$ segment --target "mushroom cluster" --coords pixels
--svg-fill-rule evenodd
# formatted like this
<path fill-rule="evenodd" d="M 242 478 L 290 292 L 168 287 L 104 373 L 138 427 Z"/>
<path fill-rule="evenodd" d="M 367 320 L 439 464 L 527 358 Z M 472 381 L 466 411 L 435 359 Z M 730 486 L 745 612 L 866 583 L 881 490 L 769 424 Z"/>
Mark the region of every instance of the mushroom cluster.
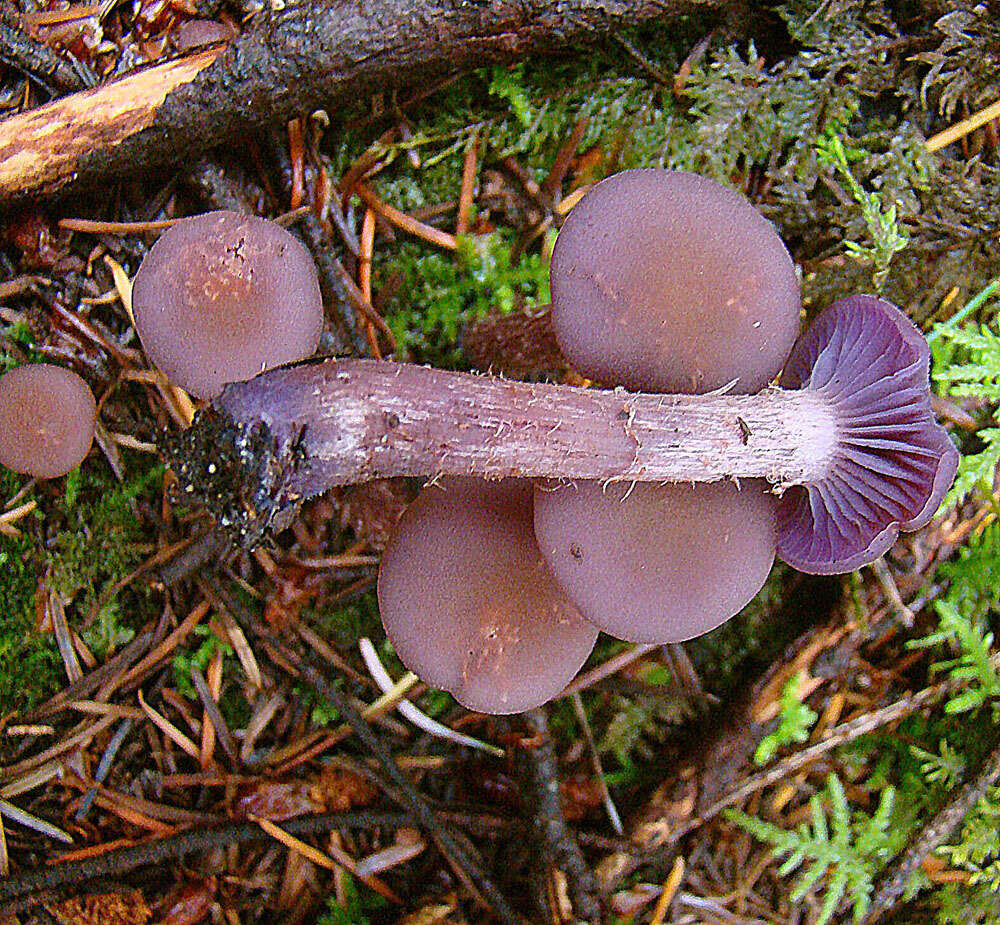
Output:
<path fill-rule="evenodd" d="M 147 355 L 173 382 L 200 399 L 217 395 L 226 383 L 251 378 L 271 367 L 303 359 L 315 352 L 322 332 L 323 308 L 316 268 L 306 247 L 274 221 L 219 210 L 181 220 L 166 231 L 150 249 L 133 282 L 132 304 L 136 328 Z M 0 464 L 18 472 L 48 479 L 66 474 L 84 458 L 92 445 L 96 415 L 95 400 L 86 383 L 72 371 L 47 364 L 31 364 L 13 369 L 0 378 Z"/>
<path fill-rule="evenodd" d="M 626 640 L 651 643 L 680 641 L 705 633 L 740 611 L 762 587 L 776 553 L 796 568 L 817 573 L 845 572 L 872 561 L 888 549 L 901 529 L 912 530 L 928 522 L 956 472 L 957 452 L 931 412 L 927 387 L 929 354 L 923 337 L 900 310 L 867 295 L 844 300 L 827 309 L 798 341 L 799 290 L 793 262 L 774 230 L 743 198 L 714 182 L 686 173 L 644 169 L 619 174 L 597 185 L 572 211 L 558 237 L 551 266 L 552 322 L 560 347 L 578 370 L 606 385 L 640 391 L 700 394 L 716 390 L 746 394 L 764 388 L 784 368 L 781 386 L 802 392 L 812 471 L 797 484 L 779 484 L 780 501 L 767 479 L 695 483 L 537 481 L 531 494 L 523 481 L 429 485 L 402 519 L 384 558 L 378 582 L 380 608 L 388 636 L 407 665 L 475 710 L 513 712 L 552 698 L 585 659 L 599 628 Z M 744 445 L 754 434 L 741 420 Z M 623 427 L 629 433 L 629 412 L 623 404 Z"/>
<path fill-rule="evenodd" d="M 556 242 L 551 269 L 552 321 L 559 344 L 577 369 L 608 384 L 646 392 L 702 393 L 722 388 L 741 394 L 758 390 L 778 374 L 798 332 L 800 298 L 794 263 L 773 227 L 743 197 L 713 181 L 690 173 L 651 169 L 621 172 L 598 184 L 569 215 Z M 580 483 L 536 491 L 536 536 L 558 579 L 589 620 L 611 634 L 631 641 L 657 643 L 680 641 L 707 632 L 743 608 L 761 590 L 775 553 L 774 500 L 765 482 L 750 480 L 736 484 L 606 486 Z"/>
<path fill-rule="evenodd" d="M 762 587 L 776 554 L 800 570 L 823 573 L 853 569 L 883 554 L 900 532 L 926 524 L 955 473 L 957 453 L 929 409 L 927 344 L 902 311 L 875 297 L 859 296 L 834 304 L 796 342 L 801 304 L 794 263 L 772 226 L 742 197 L 715 182 L 684 172 L 639 170 L 620 173 L 595 186 L 569 215 L 558 236 L 551 267 L 552 324 L 556 341 L 578 371 L 610 390 L 511 382 L 375 361 L 337 360 L 287 367 L 315 351 L 323 322 L 317 273 L 307 252 L 287 231 L 261 219 L 221 211 L 181 221 L 159 239 L 139 269 L 132 292 L 137 331 L 149 356 L 174 382 L 211 403 L 183 446 L 209 446 L 212 484 L 236 485 L 230 521 L 251 539 L 303 499 L 338 484 L 393 475 L 435 476 L 402 518 L 382 560 L 377 591 L 386 632 L 406 665 L 474 710 L 519 712 L 553 697 L 584 663 L 600 629 L 636 643 L 676 642 L 705 633 L 740 611 Z M 181 455 L 177 474 L 184 480 L 199 466 Z M 234 449 L 223 466 L 214 450 Z"/>
<path fill-rule="evenodd" d="M 958 454 L 929 408 L 927 343 L 903 312 L 879 298 L 858 295 L 828 307 L 798 341 L 799 287 L 793 261 L 772 226 L 742 197 L 712 181 L 684 172 L 638 169 L 610 177 L 587 194 L 564 222 L 553 253 L 551 276 L 553 336 L 577 370 L 611 390 L 512 382 L 361 359 L 286 366 L 315 352 L 324 322 L 317 272 L 307 251 L 284 228 L 260 218 L 219 211 L 182 220 L 160 237 L 135 276 L 132 303 L 137 331 L 150 358 L 174 382 L 198 397 L 212 399 L 184 446 L 210 445 L 207 473 L 230 484 L 251 540 L 303 499 L 338 484 L 390 475 L 435 476 L 403 516 L 382 560 L 377 591 L 386 632 L 406 665 L 474 710 L 520 712 L 553 697 L 584 663 L 600 631 L 643 643 L 677 642 L 705 633 L 740 611 L 762 587 L 776 554 L 800 571 L 830 573 L 854 569 L 884 554 L 900 533 L 926 525 L 956 473 Z M 0 376 L 0 464 L 41 477 L 59 476 L 78 464 L 91 447 L 96 409 L 90 389 L 69 370 L 35 364 Z M 192 468 L 182 457 L 177 472 L 185 479 Z"/>

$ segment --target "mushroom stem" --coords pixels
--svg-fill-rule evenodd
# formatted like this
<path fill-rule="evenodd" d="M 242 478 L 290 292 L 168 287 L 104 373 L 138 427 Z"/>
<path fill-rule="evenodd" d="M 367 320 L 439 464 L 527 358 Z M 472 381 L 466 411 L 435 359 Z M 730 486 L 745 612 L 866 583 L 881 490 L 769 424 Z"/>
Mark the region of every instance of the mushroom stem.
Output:
<path fill-rule="evenodd" d="M 332 360 L 273 370 L 246 382 L 231 384 L 168 449 L 182 484 L 211 501 L 216 495 L 241 495 L 240 509 L 268 518 L 296 501 L 335 486 L 386 477 L 458 475 L 636 481 L 710 482 L 728 477 L 763 478 L 782 486 L 823 476 L 836 438 L 834 415 L 823 396 L 809 390 L 768 389 L 756 395 L 659 395 L 521 382 L 384 361 Z M 230 522 L 247 519 L 231 513 Z"/>
<path fill-rule="evenodd" d="M 338 360 L 280 371 L 228 389 L 217 405 L 236 423 L 247 425 L 261 420 L 277 438 L 294 439 L 299 455 L 297 483 L 309 495 L 336 485 L 394 476 L 476 475 L 492 479 L 512 476 L 686 482 L 714 481 L 726 477 L 762 477 L 777 483 L 798 483 L 824 474 L 835 425 L 823 398 L 811 392 L 770 389 L 756 395 L 656 395 L 521 382 L 405 364 L 360 360 Z"/>

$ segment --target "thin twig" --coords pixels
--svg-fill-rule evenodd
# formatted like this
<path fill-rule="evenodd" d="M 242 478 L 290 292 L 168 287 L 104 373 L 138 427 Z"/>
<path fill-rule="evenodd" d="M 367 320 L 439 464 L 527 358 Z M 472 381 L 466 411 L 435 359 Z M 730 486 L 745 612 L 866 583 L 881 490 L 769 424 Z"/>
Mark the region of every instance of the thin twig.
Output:
<path fill-rule="evenodd" d="M 469 140 L 464 154 L 455 232 L 456 237 L 467 234 L 470 226 L 470 216 L 475 190 L 476 172 L 478 164 L 479 134 L 478 130 L 473 132 Z"/>
<path fill-rule="evenodd" d="M 140 234 L 152 231 L 161 231 L 167 229 L 184 220 L 183 218 L 132 222 L 119 222 L 92 220 L 75 218 L 63 218 L 58 221 L 58 226 L 63 229 L 83 233 L 106 234 Z"/>
<path fill-rule="evenodd" d="M 906 717 L 920 709 L 962 688 L 968 681 L 964 679 L 949 679 L 878 709 L 845 722 L 829 730 L 823 739 L 781 760 L 771 767 L 745 780 L 742 784 L 713 803 L 702 813 L 671 833 L 669 842 L 672 846 L 684 835 L 713 818 L 725 808 L 734 805 L 753 793 L 784 778 L 833 750 L 881 727 Z M 995 656 L 994 661 L 1000 664 L 1000 656 Z"/>
<path fill-rule="evenodd" d="M 0 902 L 10 901 L 42 891 L 71 887 L 76 890 L 88 880 L 107 876 L 119 877 L 135 869 L 183 857 L 188 854 L 232 843 L 264 843 L 272 838 L 257 823 L 245 822 L 198 828 L 177 835 L 140 845 L 122 848 L 97 856 L 56 866 L 30 870 L 0 882 Z M 281 822 L 285 831 L 298 836 L 345 828 L 397 828 L 413 821 L 409 814 L 352 812 L 300 816 Z"/>
<path fill-rule="evenodd" d="M 297 852 L 313 863 L 326 869 L 335 870 L 340 866 L 362 881 L 371 889 L 385 898 L 399 905 L 403 904 L 401 899 L 379 879 L 373 875 L 364 875 L 359 872 L 355 860 L 341 849 L 331 843 L 329 855 L 298 839 L 281 827 L 267 819 L 253 815 L 251 820 L 257 823 L 267 833 L 293 851 Z"/>
<path fill-rule="evenodd" d="M 5 800 L 0 799 L 0 815 L 4 816 L 14 822 L 38 832 L 43 835 L 68 844 L 73 844 L 73 837 L 63 830 L 42 819 L 17 807 Z"/>
<path fill-rule="evenodd" d="M 447 250 L 455 250 L 458 244 L 455 236 L 420 221 L 388 204 L 376 196 L 364 183 L 359 182 L 354 185 L 354 191 L 370 209 L 396 227 L 437 246 Z"/>
<path fill-rule="evenodd" d="M 198 666 L 192 664 L 190 674 L 192 682 L 201 702 L 209 723 L 214 729 L 217 740 L 233 764 L 237 766 L 240 764 L 238 749 L 234 738 L 220 711 L 218 704 L 212 694 L 204 675 Z"/>
<path fill-rule="evenodd" d="M 602 796 L 602 801 L 614 831 L 620 836 L 624 834 L 621 819 L 608 788 L 594 736 L 579 692 L 574 692 L 571 696 L 576 715 L 583 731 L 595 776 Z"/>
<path fill-rule="evenodd" d="M 926 141 L 926 148 L 928 152 L 934 152 L 966 136 L 976 129 L 995 119 L 1000 118 L 1000 99 L 992 104 L 954 125 L 934 135 Z"/>
<path fill-rule="evenodd" d="M 876 884 L 873 897 L 865 922 L 876 922 L 898 902 L 911 878 L 927 856 L 955 830 L 975 804 L 979 801 L 1000 777 L 1000 745 L 997 745 L 982 763 L 974 779 L 956 790 L 944 805 L 920 831 L 907 849 L 890 863 Z"/>
<path fill-rule="evenodd" d="M 537 708 L 525 714 L 528 723 L 534 728 L 537 741 L 523 751 L 534 811 L 533 826 L 537 834 L 537 846 L 543 857 L 540 872 L 544 875 L 554 868 L 565 877 L 575 916 L 574 921 L 597 923 L 603 921 L 597 878 L 582 853 L 572 832 L 568 829 L 562 812 L 557 759 L 544 708 Z"/>
<path fill-rule="evenodd" d="M 638 644 L 614 656 L 594 668 L 579 675 L 559 693 L 559 698 L 578 693 L 611 676 L 657 647 L 650 644 Z"/>
<path fill-rule="evenodd" d="M 74 817 L 78 820 L 85 819 L 99 791 L 99 785 L 105 780 L 111 769 L 118 751 L 132 729 L 134 720 L 125 718 L 116 730 L 103 753 L 94 776 L 94 784 L 86 793 Z"/>
<path fill-rule="evenodd" d="M 95 86 L 98 80 L 89 67 L 81 62 L 70 63 L 64 60 L 49 47 L 27 34 L 0 21 L 0 60 L 12 67 L 24 72 L 50 92 L 71 93 Z"/>

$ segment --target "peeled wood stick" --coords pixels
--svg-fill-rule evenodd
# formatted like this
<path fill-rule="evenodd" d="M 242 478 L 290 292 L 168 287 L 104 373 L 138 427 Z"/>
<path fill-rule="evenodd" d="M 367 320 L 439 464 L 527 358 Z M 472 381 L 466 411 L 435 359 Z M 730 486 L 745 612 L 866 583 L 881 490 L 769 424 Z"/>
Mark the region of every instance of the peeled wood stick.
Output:
<path fill-rule="evenodd" d="M 283 122 L 306 110 L 353 105 L 367 94 L 428 85 L 448 74 L 578 45 L 582 36 L 716 7 L 721 0 L 508 0 L 368 0 L 346 3 L 341 0 L 287 0 L 255 18 L 254 25 L 229 47 L 210 49 L 53 102 L 0 123 L 0 205 L 56 192 L 72 182 L 90 183 L 129 170 L 178 161 L 233 138 L 244 138 L 248 128 Z"/>
<path fill-rule="evenodd" d="M 185 489 L 215 502 L 226 494 L 265 519 L 300 500 L 334 486 L 397 476 L 472 475 L 486 477 L 579 478 L 597 480 L 703 482 L 729 477 L 764 478 L 781 485 L 815 479 L 825 472 L 836 431 L 832 410 L 817 392 L 770 389 L 756 395 L 653 395 L 521 382 L 383 361 L 330 360 L 267 372 L 251 381 L 230 385 L 200 417 L 194 428 L 176 437 L 168 453 Z M 217 505 L 216 510 L 225 525 L 246 520 Z"/>
<path fill-rule="evenodd" d="M 127 140 L 143 137 L 142 149 L 154 150 L 147 137 L 139 134 L 155 127 L 158 111 L 168 95 L 179 87 L 190 83 L 216 59 L 220 49 L 213 49 L 131 75 L 96 89 L 79 92 L 0 122 L 0 202 L 53 193 L 77 177 L 90 178 L 114 171 L 121 162 L 121 147 L 135 152 Z"/>

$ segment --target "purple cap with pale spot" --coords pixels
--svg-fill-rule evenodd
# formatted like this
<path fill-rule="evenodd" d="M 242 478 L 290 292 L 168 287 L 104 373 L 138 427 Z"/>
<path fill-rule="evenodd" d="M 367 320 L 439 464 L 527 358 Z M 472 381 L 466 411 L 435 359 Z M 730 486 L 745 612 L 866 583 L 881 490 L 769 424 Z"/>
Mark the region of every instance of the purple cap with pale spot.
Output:
<path fill-rule="evenodd" d="M 821 313 L 793 348 L 780 382 L 786 388 L 810 388 L 824 396 L 834 408 L 838 440 L 824 478 L 787 489 L 778 507 L 778 556 L 798 570 L 819 575 L 850 571 L 875 560 L 892 546 L 901 530 L 916 530 L 930 521 L 954 479 L 960 456 L 945 431 L 934 419 L 929 396 L 929 348 L 924 337 L 904 313 L 889 302 L 863 294 L 838 301 Z"/>
<path fill-rule="evenodd" d="M 47 479 L 64 475 L 81 463 L 88 453 L 93 441 L 97 411 L 95 399 L 87 383 L 72 370 L 48 364 L 28 364 L 9 370 L 0 377 L 0 463 L 16 472 Z"/>
<path fill-rule="evenodd" d="M 487 481 L 471 478 L 453 478 L 428 486 L 408 508 L 383 554 L 377 588 L 381 617 L 389 638 L 404 664 L 429 684 L 448 690 L 466 707 L 487 713 L 516 713 L 538 706 L 558 694 L 583 664 L 596 642 L 597 632 L 557 586 L 540 553 L 532 531 L 532 485 L 526 480 Z"/>
<path fill-rule="evenodd" d="M 747 479 L 738 486 L 730 481 L 698 484 L 602 483 L 587 481 L 535 489 L 535 531 L 539 546 L 560 585 L 579 607 L 585 618 L 610 634 L 629 641 L 658 644 L 682 641 L 706 633 L 739 612 L 763 587 L 775 555 L 775 499 L 764 481 Z"/>
<path fill-rule="evenodd" d="M 600 182 L 575 206 L 558 234 L 551 265 L 552 326 L 563 353 L 579 372 L 603 383 L 642 391 L 699 394 L 734 383 L 733 390 L 742 394 L 757 391 L 779 373 L 799 330 L 799 285 L 793 261 L 773 226 L 740 194 L 706 177 L 682 171 L 647 169 L 623 171 Z"/>
<path fill-rule="evenodd" d="M 322 330 L 323 309 L 317 271 L 308 250 L 291 234 L 275 222 L 234 212 L 216 211 L 185 219 L 167 230 L 152 247 L 136 274 L 133 286 L 133 307 L 136 329 L 148 356 L 173 382 L 198 397 L 215 397 L 226 383 L 250 379 L 266 369 L 308 357 L 316 350 Z"/>

